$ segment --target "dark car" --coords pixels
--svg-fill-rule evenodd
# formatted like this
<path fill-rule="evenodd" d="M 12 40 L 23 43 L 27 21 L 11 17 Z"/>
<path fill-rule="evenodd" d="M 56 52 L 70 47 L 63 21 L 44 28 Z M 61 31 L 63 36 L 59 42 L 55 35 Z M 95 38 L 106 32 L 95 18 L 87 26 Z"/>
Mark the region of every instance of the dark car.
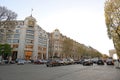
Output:
<path fill-rule="evenodd" d="M 80 64 L 80 60 L 74 60 L 75 65 L 76 64 Z"/>
<path fill-rule="evenodd" d="M 83 64 L 82 62 L 83 66 L 88 66 L 93 65 L 93 62 L 89 59 L 84 59 Z"/>
<path fill-rule="evenodd" d="M 77 64 L 82 64 L 84 60 L 85 59 L 81 59 L 79 60 L 75 60 L 74 63 Z"/>
<path fill-rule="evenodd" d="M 44 60 L 40 60 L 42 59 L 34 61 L 34 64 L 44 64 L 48 61 Z"/>
<path fill-rule="evenodd" d="M 97 61 L 97 65 L 104 65 L 104 61 L 100 59 L 100 60 Z"/>
<path fill-rule="evenodd" d="M 59 64 L 58 60 L 53 60 L 55 59 L 51 60 L 48 60 L 46 64 L 47 67 L 60 66 L 60 62 Z"/>

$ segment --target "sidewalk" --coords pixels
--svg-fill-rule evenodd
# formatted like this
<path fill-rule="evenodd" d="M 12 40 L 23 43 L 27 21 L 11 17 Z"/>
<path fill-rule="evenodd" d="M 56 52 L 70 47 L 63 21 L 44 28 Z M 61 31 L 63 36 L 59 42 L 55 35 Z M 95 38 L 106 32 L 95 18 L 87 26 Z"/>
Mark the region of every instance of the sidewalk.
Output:
<path fill-rule="evenodd" d="M 120 69 L 120 62 L 116 61 L 115 64 L 115 68 Z"/>

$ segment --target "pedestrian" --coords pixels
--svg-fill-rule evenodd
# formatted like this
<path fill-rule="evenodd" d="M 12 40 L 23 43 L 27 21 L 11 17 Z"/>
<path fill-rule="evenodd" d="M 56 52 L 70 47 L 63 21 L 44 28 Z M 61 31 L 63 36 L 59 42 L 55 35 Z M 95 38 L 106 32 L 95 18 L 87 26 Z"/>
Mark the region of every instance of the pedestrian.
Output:
<path fill-rule="evenodd" d="M 9 65 L 12 59 L 12 57 L 10 55 L 8 60 L 9 62 L 8 61 Z"/>

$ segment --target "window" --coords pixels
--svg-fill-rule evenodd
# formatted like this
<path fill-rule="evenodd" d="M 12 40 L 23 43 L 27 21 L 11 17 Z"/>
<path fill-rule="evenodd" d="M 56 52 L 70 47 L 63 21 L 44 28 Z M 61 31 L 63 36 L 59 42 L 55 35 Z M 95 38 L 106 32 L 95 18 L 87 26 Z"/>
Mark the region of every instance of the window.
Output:
<path fill-rule="evenodd" d="M 58 37 L 58 34 L 54 35 L 57 37 Z"/>
<path fill-rule="evenodd" d="M 34 35 L 32 35 L 26 34 L 26 38 L 34 39 Z"/>
<path fill-rule="evenodd" d="M 32 26 L 27 26 L 32 29 L 34 27 Z"/>
<path fill-rule="evenodd" d="M 19 40 L 17 39 L 13 39 L 13 43 L 19 43 Z"/>
<path fill-rule="evenodd" d="M 33 46 L 31 45 L 26 45 L 26 48 L 29 49 L 33 49 Z"/>
<path fill-rule="evenodd" d="M 27 39 L 26 42 L 27 43 L 33 43 L 35 41 Z"/>
<path fill-rule="evenodd" d="M 20 32 L 18 28 L 16 31 L 16 33 L 19 33 Z"/>
<path fill-rule="evenodd" d="M 11 43 L 11 39 L 8 39 L 7 42 L 10 43 Z"/>
<path fill-rule="evenodd" d="M 14 37 L 15 38 L 19 38 L 19 34 L 15 34 Z"/>
<path fill-rule="evenodd" d="M 17 28 L 20 28 L 20 26 L 17 26 Z"/>
<path fill-rule="evenodd" d="M 10 34 L 7 35 L 8 38 L 12 38 L 12 35 Z"/>
<path fill-rule="evenodd" d="M 26 33 L 29 33 L 34 34 L 34 31 L 32 30 L 27 30 Z"/>
<path fill-rule="evenodd" d="M 0 32 L 4 32 L 4 29 L 0 29 Z"/>

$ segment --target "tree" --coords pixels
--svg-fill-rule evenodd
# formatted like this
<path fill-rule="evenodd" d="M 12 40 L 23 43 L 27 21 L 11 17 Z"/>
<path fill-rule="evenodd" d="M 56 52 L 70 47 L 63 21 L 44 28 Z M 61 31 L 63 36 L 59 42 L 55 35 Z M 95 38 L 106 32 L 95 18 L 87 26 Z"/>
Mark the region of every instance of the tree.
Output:
<path fill-rule="evenodd" d="M 109 56 L 105 54 L 102 55 L 103 59 L 105 59 L 109 58 Z"/>
<path fill-rule="evenodd" d="M 62 51 L 66 57 L 70 57 L 71 53 L 72 55 L 73 42 L 71 39 L 68 38 L 64 40 L 63 43 L 63 51 Z"/>
<path fill-rule="evenodd" d="M 3 55 L 1 56 L 5 59 L 10 56 L 11 56 L 12 52 L 12 49 L 10 45 L 8 44 L 0 44 L 0 56 Z"/>
<path fill-rule="evenodd" d="M 0 43 L 0 57 L 2 55 L 3 47 L 2 43 L 1 45 Z"/>
<path fill-rule="evenodd" d="M 12 33 L 17 23 L 17 21 L 15 21 L 15 20 L 17 16 L 18 15 L 14 12 L 10 10 L 9 10 L 5 7 L 0 6 L 0 37 L 3 36 L 5 37 L 0 41 L 4 41 L 5 44 L 7 38 L 7 34 Z M 1 35 L 1 33 L 4 33 L 4 35 Z"/>
<path fill-rule="evenodd" d="M 105 13 L 105 18 L 107 29 L 108 34 L 109 38 L 113 40 L 114 46 L 116 50 L 118 56 L 120 57 L 120 0 L 106 0 L 104 9 Z"/>
<path fill-rule="evenodd" d="M 8 21 L 15 20 L 17 16 L 18 15 L 14 12 L 10 10 L 9 10 L 5 7 L 0 6 L 0 21 Z"/>

